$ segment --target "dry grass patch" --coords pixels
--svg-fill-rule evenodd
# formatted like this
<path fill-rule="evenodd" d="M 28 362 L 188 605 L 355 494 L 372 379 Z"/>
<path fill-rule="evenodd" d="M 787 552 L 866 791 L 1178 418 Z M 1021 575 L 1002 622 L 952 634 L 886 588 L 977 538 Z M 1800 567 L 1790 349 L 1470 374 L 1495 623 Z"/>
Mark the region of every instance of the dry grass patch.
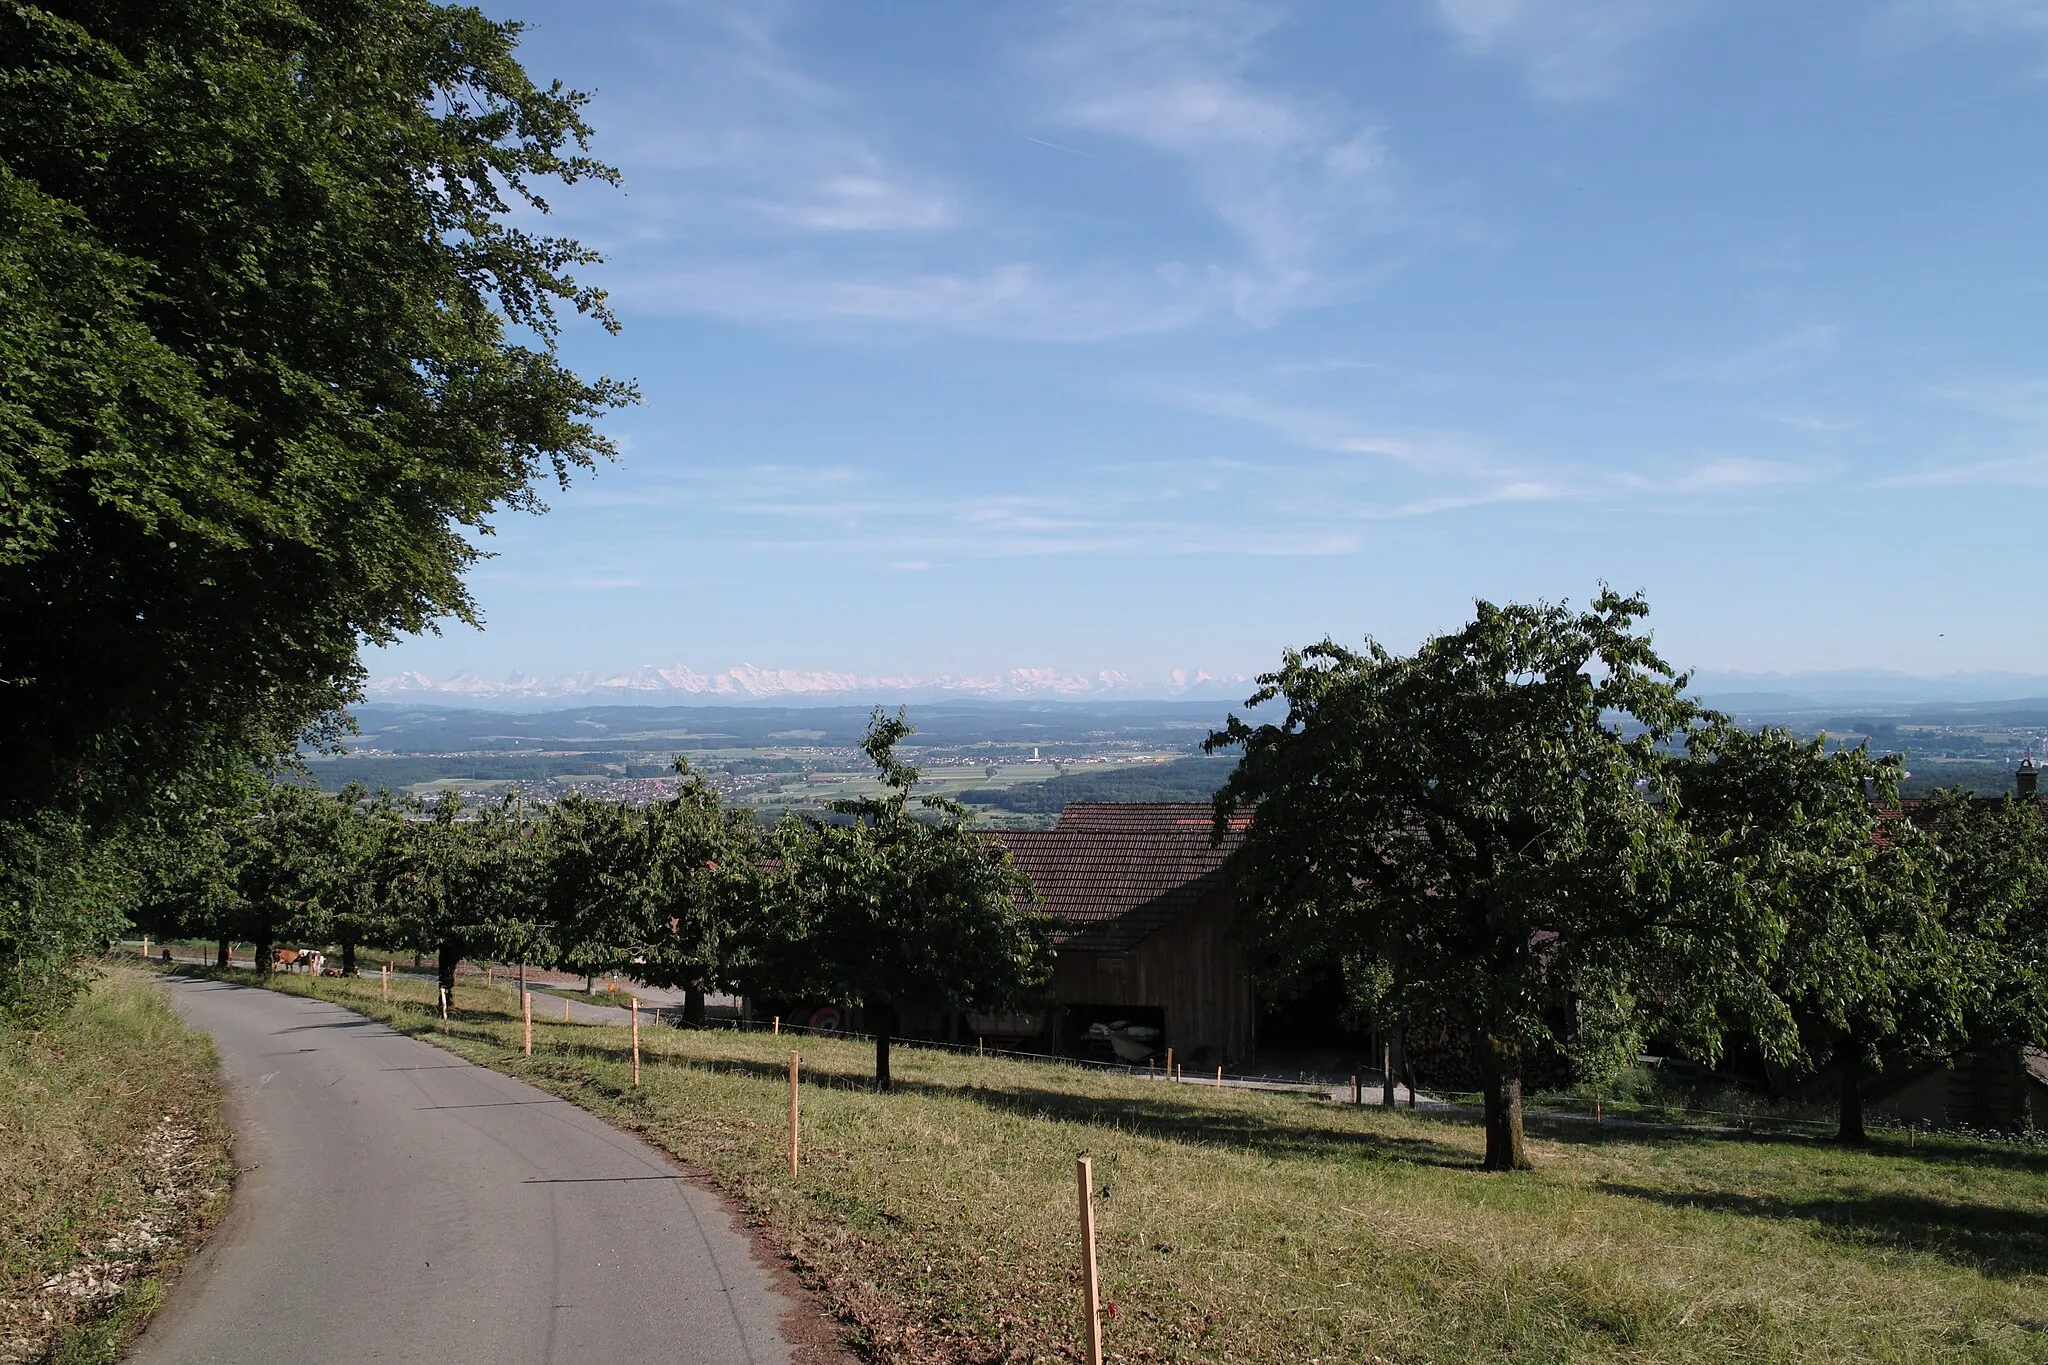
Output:
<path fill-rule="evenodd" d="M 1851 1154 L 1823 1144 L 1558 1128 L 1536 1134 L 1537 1172 L 1499 1176 L 1478 1171 L 1482 1137 L 1470 1124 L 1338 1105 L 1310 1097 L 1179 1086 L 1064 1067 L 903 1049 L 897 1054 L 898 1094 L 874 1094 L 867 1046 L 809 1038 L 643 1028 L 643 1086 L 630 1087 L 624 1028 L 536 1020 L 536 1057 L 522 1059 L 511 994 L 461 989 L 459 1017 L 445 1029 L 431 1015 L 430 987 L 394 984 L 394 1006 L 379 1006 L 376 981 L 279 983 L 342 1002 L 564 1096 L 665 1145 L 726 1187 L 842 1313 L 856 1342 L 877 1360 L 1071 1360 L 1078 1340 L 1073 1158 L 1094 1156 L 1110 1353 L 1118 1361 L 2042 1361 L 2048 1348 L 2048 1155 L 2018 1148 L 1937 1142 Z M 793 1184 L 783 1163 L 786 1054 L 794 1042 L 805 1058 L 806 1166 Z"/>
<path fill-rule="evenodd" d="M 0 1361 L 112 1361 L 142 1324 L 203 1225 L 223 1206 L 230 1181 L 227 1133 L 219 1118 L 220 1080 L 211 1041 L 182 1024 L 146 972 L 117 966 L 50 1028 L 34 1033 L 0 1031 L 0 1301 Z"/>

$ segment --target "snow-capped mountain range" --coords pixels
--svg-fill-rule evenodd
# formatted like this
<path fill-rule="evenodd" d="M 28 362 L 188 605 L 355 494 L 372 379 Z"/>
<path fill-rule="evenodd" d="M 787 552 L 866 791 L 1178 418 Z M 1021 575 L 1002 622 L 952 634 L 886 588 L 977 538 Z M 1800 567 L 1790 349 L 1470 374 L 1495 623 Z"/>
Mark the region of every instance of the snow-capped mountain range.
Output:
<path fill-rule="evenodd" d="M 1144 700 L 1177 698 L 1241 700 L 1252 685 L 1249 675 L 1214 675 L 1200 670 L 1176 669 L 1161 679 L 1137 679 L 1115 669 L 1080 675 L 1051 668 L 1015 668 L 997 675 L 875 676 L 829 670 L 772 669 L 744 663 L 709 675 L 679 663 L 669 667 L 643 666 L 624 673 L 585 672 L 551 676 L 516 673 L 498 680 L 467 671 L 438 681 L 414 670 L 381 677 L 367 684 L 366 700 L 389 703 L 432 701 L 495 708 L 516 708 L 540 704 L 650 704 L 704 702 L 836 702 L 946 697 L 991 700 Z"/>

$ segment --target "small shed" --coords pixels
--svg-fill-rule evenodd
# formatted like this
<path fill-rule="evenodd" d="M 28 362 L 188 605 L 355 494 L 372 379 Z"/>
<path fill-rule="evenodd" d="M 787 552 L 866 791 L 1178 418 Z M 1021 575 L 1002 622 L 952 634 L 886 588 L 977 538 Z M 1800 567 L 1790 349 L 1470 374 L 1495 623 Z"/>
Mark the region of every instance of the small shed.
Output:
<path fill-rule="evenodd" d="M 1195 1067 L 1248 1062 L 1256 1047 L 1256 1003 L 1245 956 L 1228 932 L 1233 908 L 1222 864 L 1241 838 L 1247 820 L 1234 821 L 1221 846 L 1211 843 L 1212 813 L 1207 803 L 1072 803 L 1050 831 L 1003 831 L 998 836 L 1034 885 L 1048 913 L 1068 924 L 1057 936 L 1052 992 L 1060 1008 L 1053 1029 L 1061 1052 L 1084 1052 L 1089 1028 L 1123 1021 L 1161 1029 L 1161 1044 Z"/>

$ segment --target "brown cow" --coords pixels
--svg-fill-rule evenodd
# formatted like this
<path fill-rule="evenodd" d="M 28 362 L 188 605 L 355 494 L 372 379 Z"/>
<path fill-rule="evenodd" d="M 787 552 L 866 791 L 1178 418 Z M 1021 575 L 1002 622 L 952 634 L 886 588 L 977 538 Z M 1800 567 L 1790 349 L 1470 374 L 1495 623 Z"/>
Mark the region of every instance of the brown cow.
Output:
<path fill-rule="evenodd" d="M 293 969 L 300 957 L 299 951 L 294 949 L 276 948 L 273 952 L 273 967 L 289 971 Z"/>

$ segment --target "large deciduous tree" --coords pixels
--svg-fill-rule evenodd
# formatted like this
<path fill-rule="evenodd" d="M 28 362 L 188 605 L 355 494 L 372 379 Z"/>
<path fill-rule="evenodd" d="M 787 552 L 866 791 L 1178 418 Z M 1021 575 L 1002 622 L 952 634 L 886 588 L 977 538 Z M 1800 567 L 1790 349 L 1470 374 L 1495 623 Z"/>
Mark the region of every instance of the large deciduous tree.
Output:
<path fill-rule="evenodd" d="M 616 178 L 586 155 L 582 94 L 533 82 L 515 58 L 520 26 L 432 0 L 0 0 L 0 484 L 0 820 L 27 820 L 46 807 L 100 816 L 130 808 L 207 752 L 275 754 L 337 715 L 360 681 L 359 647 L 474 613 L 461 576 L 494 509 L 535 507 L 534 481 L 567 475 L 610 449 L 592 422 L 631 388 L 575 375 L 557 356 L 558 310 L 575 309 L 612 326 L 602 297 L 572 275 L 595 257 L 572 242 L 530 231 L 542 182 Z"/>
<path fill-rule="evenodd" d="M 862 746 L 883 780 L 884 794 L 833 802 L 831 821 L 786 820 L 777 832 L 778 864 L 771 893 L 775 918 L 753 974 L 770 993 L 817 996 L 861 1007 L 875 1041 L 877 1086 L 891 1088 L 890 1047 L 903 1005 L 915 1003 L 988 1011 L 1007 1009 L 1050 980 L 1050 924 L 1031 904 L 1029 886 L 1002 846 L 969 830 L 960 805 L 933 795 L 913 799 L 919 771 L 896 755 L 896 745 L 913 731 L 900 711 L 893 719 L 876 709 Z"/>
<path fill-rule="evenodd" d="M 1218 838 L 1233 818 L 1250 817 L 1232 873 L 1250 939 L 1276 963 L 1345 960 L 1355 1006 L 1449 1016 L 1468 1038 L 1483 1079 L 1488 1169 L 1526 1168 L 1521 1102 L 1524 1067 L 1546 1041 L 1577 1049 L 1588 1064 L 1631 1056 L 1651 1005 L 1710 1052 L 1719 1044 L 1713 996 L 1738 980 L 1744 923 L 1658 797 L 1669 744 L 1701 718 L 1684 685 L 1635 628 L 1647 604 L 1605 589 L 1588 609 L 1479 603 L 1473 621 L 1403 657 L 1371 642 L 1360 652 L 1326 642 L 1288 654 L 1248 704 L 1285 703 L 1285 718 L 1255 725 L 1235 716 L 1206 742 L 1210 751 L 1241 749 L 1240 763 L 1215 799 Z"/>
<path fill-rule="evenodd" d="M 674 797 L 650 805 L 642 816 L 647 874 L 641 888 L 644 922 L 634 974 L 643 981 L 685 990 L 685 1023 L 703 1024 L 706 994 L 733 986 L 748 970 L 758 945 L 765 905 L 764 840 L 750 811 L 723 809 L 715 790 L 678 758 L 675 767 L 682 781 Z"/>
<path fill-rule="evenodd" d="M 1960 1043 L 1972 996 L 1995 964 L 1991 938 L 1953 932 L 1940 893 L 1938 849 L 1903 813 L 1898 801 L 1899 761 L 1770 728 L 1751 733 L 1722 723 L 1692 735 L 1687 760 L 1673 765 L 1668 782 L 1689 828 L 1737 881 L 1773 950 L 1753 965 L 1758 1005 L 1749 1018 L 1764 1027 L 1764 1051 L 1779 1060 L 1834 1068 L 1840 1094 L 1838 1140 L 1865 1142 L 1861 1075 L 1889 1055 L 1945 1056 Z"/>
<path fill-rule="evenodd" d="M 534 842 L 523 837 L 510 805 L 491 806 L 468 816 L 453 792 L 447 792 L 421 817 L 397 821 L 382 841 L 380 881 L 385 889 L 389 929 L 398 946 L 437 954 L 439 984 L 453 1000 L 457 966 L 462 959 L 517 943 L 540 916 L 543 878 Z"/>
<path fill-rule="evenodd" d="M 1932 836 L 1940 855 L 1935 866 L 1949 937 L 1964 944 L 1970 988 L 1964 1029 L 1971 1047 L 2014 1046 L 2048 1048 L 2048 819 L 2048 810 L 2034 794 L 1985 799 L 1952 788 L 1934 793 L 1916 814 L 1916 822 Z"/>

